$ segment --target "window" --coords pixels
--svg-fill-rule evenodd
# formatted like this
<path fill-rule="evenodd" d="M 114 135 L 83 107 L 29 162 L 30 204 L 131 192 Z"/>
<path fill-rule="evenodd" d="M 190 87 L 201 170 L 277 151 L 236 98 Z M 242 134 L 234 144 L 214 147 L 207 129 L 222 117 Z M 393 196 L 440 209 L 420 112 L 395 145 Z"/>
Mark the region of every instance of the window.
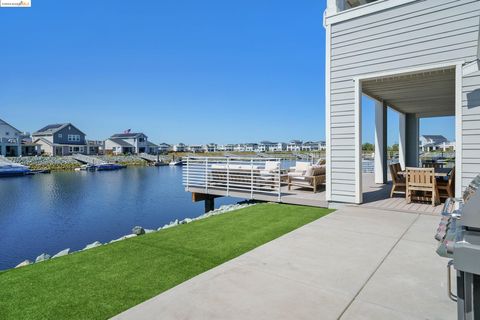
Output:
<path fill-rule="evenodd" d="M 63 137 L 62 133 L 59 133 L 58 136 L 58 138 L 62 138 Z"/>
<path fill-rule="evenodd" d="M 68 137 L 68 141 L 71 142 L 79 142 L 80 140 L 80 135 L 73 135 L 69 134 Z"/>
<path fill-rule="evenodd" d="M 4 133 L 8 136 L 10 133 L 8 132 Z"/>

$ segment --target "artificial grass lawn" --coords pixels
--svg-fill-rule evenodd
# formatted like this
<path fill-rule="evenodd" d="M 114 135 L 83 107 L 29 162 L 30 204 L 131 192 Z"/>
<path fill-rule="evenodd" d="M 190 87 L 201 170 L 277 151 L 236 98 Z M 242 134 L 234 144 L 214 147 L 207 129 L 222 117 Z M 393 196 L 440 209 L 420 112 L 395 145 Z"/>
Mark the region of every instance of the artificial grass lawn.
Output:
<path fill-rule="evenodd" d="M 276 204 L 262 204 L 153 233 L 107 245 L 29 266 L 0 273 L 0 319 L 104 319 L 115 315 L 197 275 L 331 212 L 326 209 Z"/>

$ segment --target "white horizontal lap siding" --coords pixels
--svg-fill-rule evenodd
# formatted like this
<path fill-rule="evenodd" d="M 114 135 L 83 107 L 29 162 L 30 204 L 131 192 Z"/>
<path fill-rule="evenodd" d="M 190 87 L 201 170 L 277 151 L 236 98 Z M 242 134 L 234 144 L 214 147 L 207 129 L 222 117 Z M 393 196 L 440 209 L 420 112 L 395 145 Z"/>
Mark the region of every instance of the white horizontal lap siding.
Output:
<path fill-rule="evenodd" d="M 471 181 L 475 177 L 480 173 L 480 71 L 472 74 L 464 76 L 462 83 L 462 120 L 463 125 L 462 146 L 462 156 L 463 160 L 462 167 L 462 187 L 465 188 Z"/>
<path fill-rule="evenodd" d="M 472 61 L 477 57 L 478 34 L 480 10 L 480 1 L 472 0 L 427 0 L 413 2 L 387 10 L 377 12 L 331 25 L 330 94 L 331 179 L 331 201 L 355 202 L 355 93 L 354 78 L 362 75 L 383 72 L 395 74 L 395 70 L 462 61 Z M 465 120 L 464 125 L 465 132 L 464 155 L 480 157 L 480 148 L 470 142 L 467 133 L 480 136 L 480 108 L 464 111 L 464 119 L 470 116 L 471 126 Z M 462 84 L 465 95 L 468 88 L 478 89 L 477 79 L 466 78 Z M 466 163 L 464 177 L 470 176 L 474 174 L 471 170 L 476 163 L 471 166 Z M 478 165 L 480 169 L 480 159 Z"/>

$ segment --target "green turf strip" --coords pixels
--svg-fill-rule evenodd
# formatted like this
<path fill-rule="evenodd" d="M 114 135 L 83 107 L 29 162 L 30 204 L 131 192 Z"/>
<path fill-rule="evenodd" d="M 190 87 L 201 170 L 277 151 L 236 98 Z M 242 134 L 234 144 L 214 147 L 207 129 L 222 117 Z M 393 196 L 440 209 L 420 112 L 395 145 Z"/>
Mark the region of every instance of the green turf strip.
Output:
<path fill-rule="evenodd" d="M 107 245 L 29 266 L 0 273 L 0 319 L 106 319 L 119 313 L 212 268 L 331 212 L 326 209 L 276 204 L 259 204 L 247 208 L 134 238 Z"/>

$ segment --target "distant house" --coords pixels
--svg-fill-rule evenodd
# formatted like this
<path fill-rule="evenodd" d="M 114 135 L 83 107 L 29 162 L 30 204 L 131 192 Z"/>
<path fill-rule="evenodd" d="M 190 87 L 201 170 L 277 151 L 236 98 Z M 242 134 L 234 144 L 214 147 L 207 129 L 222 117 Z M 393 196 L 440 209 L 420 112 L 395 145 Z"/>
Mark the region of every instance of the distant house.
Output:
<path fill-rule="evenodd" d="M 105 146 L 105 142 L 101 140 L 87 140 L 87 154 L 96 155 L 104 154 Z"/>
<path fill-rule="evenodd" d="M 302 149 L 303 142 L 299 140 L 292 140 L 287 144 L 286 149 L 288 151 L 301 151 Z"/>
<path fill-rule="evenodd" d="M 33 133 L 32 136 L 33 143 L 40 145 L 41 151 L 43 154 L 57 156 L 70 155 L 76 153 L 80 153 L 84 154 L 87 153 L 86 134 L 70 123 L 65 123 L 61 124 L 54 124 L 48 125 Z"/>
<path fill-rule="evenodd" d="M 27 132 L 23 132 L 20 136 L 21 144 L 21 155 L 24 156 L 31 156 L 40 155 L 41 153 L 41 146 L 38 144 L 33 142 L 31 135 Z"/>
<path fill-rule="evenodd" d="M 202 145 L 190 145 L 187 147 L 187 151 L 195 153 L 204 152 L 204 149 Z"/>
<path fill-rule="evenodd" d="M 172 146 L 170 144 L 164 143 L 160 143 L 158 146 L 158 151 L 161 153 L 166 153 L 170 151 L 172 151 Z"/>
<path fill-rule="evenodd" d="M 173 146 L 173 151 L 176 152 L 185 152 L 186 150 L 186 145 L 184 143 L 180 143 Z"/>
<path fill-rule="evenodd" d="M 115 134 L 105 141 L 105 151 L 109 153 L 118 154 L 128 154 L 151 153 L 156 153 L 158 146 L 148 141 L 148 137 L 143 133 L 135 133 L 127 131 L 127 132 Z"/>
<path fill-rule="evenodd" d="M 301 150 L 304 151 L 317 151 L 324 150 L 326 149 L 326 145 L 324 141 L 306 141 L 308 142 L 304 142 L 301 146 Z"/>
<path fill-rule="evenodd" d="M 233 144 L 223 144 L 225 145 L 221 145 L 217 147 L 217 150 L 220 151 L 226 152 L 230 152 L 234 151 L 235 145 Z"/>
<path fill-rule="evenodd" d="M 455 145 L 453 142 L 448 141 L 448 139 L 441 135 L 422 135 L 420 138 L 420 149 L 424 152 L 428 152 L 435 151 L 439 150 L 446 151 L 449 149 L 454 149 Z"/>
<path fill-rule="evenodd" d="M 246 143 L 242 146 L 244 147 L 244 151 L 247 152 L 252 152 L 257 151 L 258 147 L 258 144 L 256 143 Z"/>
<path fill-rule="evenodd" d="M 265 151 L 272 152 L 277 152 L 286 150 L 286 144 L 284 143 L 279 142 L 261 141 L 258 145 L 258 151 L 261 152 L 267 152 Z"/>
<path fill-rule="evenodd" d="M 244 152 L 245 150 L 245 145 L 243 144 L 236 144 L 234 147 L 233 151 L 238 152 Z"/>
<path fill-rule="evenodd" d="M 20 131 L 6 122 L 0 119 L 0 155 L 7 156 L 19 156 L 21 153 L 21 131 Z"/>
<path fill-rule="evenodd" d="M 204 152 L 217 152 L 217 144 L 213 143 L 208 143 L 210 144 L 205 144 L 203 147 Z"/>

